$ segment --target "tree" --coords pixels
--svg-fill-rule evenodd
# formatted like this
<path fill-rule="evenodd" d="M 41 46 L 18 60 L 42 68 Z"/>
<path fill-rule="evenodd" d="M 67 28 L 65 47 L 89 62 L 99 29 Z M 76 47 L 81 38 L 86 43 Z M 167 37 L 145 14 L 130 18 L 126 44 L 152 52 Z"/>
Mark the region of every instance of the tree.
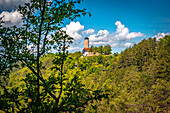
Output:
<path fill-rule="evenodd" d="M 167 80 L 168 81 L 170 80 L 170 76 L 168 76 L 170 72 L 169 66 L 170 64 L 170 59 L 169 61 L 170 57 L 170 54 L 169 56 L 170 51 L 169 47 L 170 43 L 170 36 L 166 35 L 168 36 L 166 36 L 163 38 L 161 38 L 158 44 L 157 51 L 157 60 L 158 58 L 157 63 L 157 71 L 156 69 L 158 77 L 159 78 L 163 78 Z"/>
<path fill-rule="evenodd" d="M 109 45 L 105 45 L 103 49 L 104 54 L 108 55 L 111 54 L 111 46 L 108 44 Z"/>
<path fill-rule="evenodd" d="M 97 48 L 95 45 L 94 50 L 93 52 L 96 53 L 98 52 L 98 46 Z"/>
<path fill-rule="evenodd" d="M 92 45 L 89 50 L 89 52 L 93 52 L 94 50 L 94 46 Z"/>
<path fill-rule="evenodd" d="M 118 52 L 117 52 L 113 54 L 115 58 L 116 57 L 118 56 Z"/>
<path fill-rule="evenodd" d="M 86 90 L 81 82 L 77 82 L 77 75 L 73 78 L 71 82 L 67 82 L 63 68 L 64 62 L 67 56 L 67 52 L 68 44 L 72 43 L 73 38 L 69 37 L 66 32 L 62 30 L 62 25 L 65 19 L 73 20 L 81 15 L 86 15 L 87 13 L 85 9 L 81 10 L 76 8 L 76 4 L 80 4 L 83 0 L 61 0 L 63 1 L 57 0 L 52 1 L 44 0 L 32 0 L 23 6 L 18 6 L 18 11 L 22 14 L 23 20 L 23 26 L 19 28 L 15 26 L 10 28 L 6 28 L 1 25 L 2 21 L 2 17 L 0 20 L 0 54 L 1 62 L 0 75 L 1 79 L 0 81 L 1 91 L 0 102 L 4 104 L 0 105 L 1 109 L 6 112 L 54 112 L 65 111 L 63 112 L 72 111 L 79 111 L 84 110 L 85 106 L 90 101 L 99 99 L 105 96 L 99 92 L 97 93 L 88 93 L 94 91 Z M 22 87 L 16 85 L 13 87 L 9 87 L 8 80 L 10 79 L 9 75 L 14 67 L 16 68 L 23 67 L 27 67 L 30 71 L 26 73 L 24 79 L 21 79 L 24 83 Z M 55 58 L 53 60 L 53 65 L 51 68 L 51 73 L 49 77 L 44 77 L 41 71 L 46 68 L 40 60 L 41 57 L 49 53 L 52 50 L 57 51 Z M 84 93 L 80 91 L 84 89 Z M 55 33 L 50 36 L 54 31 Z M 75 90 L 79 90 L 76 93 Z"/>
<path fill-rule="evenodd" d="M 103 46 L 99 46 L 98 48 L 98 52 L 102 54 L 103 52 Z"/>

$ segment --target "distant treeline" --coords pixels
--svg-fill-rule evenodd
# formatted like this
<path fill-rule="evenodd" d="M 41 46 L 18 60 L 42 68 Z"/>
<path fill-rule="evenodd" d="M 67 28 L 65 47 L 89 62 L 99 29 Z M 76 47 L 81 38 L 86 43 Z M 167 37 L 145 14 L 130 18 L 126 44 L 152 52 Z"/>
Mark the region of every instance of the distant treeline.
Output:
<path fill-rule="evenodd" d="M 112 46 L 108 45 L 96 47 L 95 45 L 95 47 L 92 45 L 89 50 L 89 52 L 99 53 L 107 55 L 111 54 L 111 50 L 112 52 L 111 47 Z"/>

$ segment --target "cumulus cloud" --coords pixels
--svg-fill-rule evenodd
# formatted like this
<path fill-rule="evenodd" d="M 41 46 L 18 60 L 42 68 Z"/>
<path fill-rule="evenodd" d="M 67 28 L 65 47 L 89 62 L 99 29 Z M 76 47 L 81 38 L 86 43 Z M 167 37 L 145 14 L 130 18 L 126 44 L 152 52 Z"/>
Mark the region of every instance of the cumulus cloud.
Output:
<path fill-rule="evenodd" d="M 101 42 L 90 42 L 90 45 L 103 45 L 108 44 L 108 42 L 104 42 L 100 41 Z"/>
<path fill-rule="evenodd" d="M 118 46 L 118 43 L 114 42 L 116 43 L 112 42 L 111 45 L 111 47 L 115 47 Z"/>
<path fill-rule="evenodd" d="M 100 30 L 100 32 L 99 30 L 97 34 L 93 34 L 89 36 L 89 40 L 92 42 L 98 42 L 103 41 L 101 42 L 108 41 L 109 32 L 106 30 Z"/>
<path fill-rule="evenodd" d="M 20 26 L 22 25 L 22 17 L 20 16 L 22 16 L 18 11 L 6 12 L 8 11 L 3 11 L 0 15 L 0 17 L 4 17 L 3 18 L 4 23 L 2 25 L 5 27 L 9 27 L 13 25 Z"/>
<path fill-rule="evenodd" d="M 127 36 L 128 41 L 129 40 L 133 39 L 137 37 L 143 37 L 145 35 L 140 32 L 131 32 L 133 33 L 129 33 Z"/>
<path fill-rule="evenodd" d="M 117 41 L 116 43 L 113 39 L 113 36 L 106 30 L 99 30 L 97 34 L 93 34 L 89 36 L 90 45 L 105 45 L 110 44 L 112 48 L 113 47 L 117 46 Z"/>
<path fill-rule="evenodd" d="M 127 43 L 123 44 L 124 47 L 128 47 L 132 45 L 132 43 Z"/>
<path fill-rule="evenodd" d="M 151 38 L 155 38 L 154 37 L 158 40 L 161 38 L 165 37 L 166 35 L 170 35 L 170 32 L 166 33 L 159 33 Z"/>
<path fill-rule="evenodd" d="M 116 33 L 115 31 L 116 35 L 114 37 L 118 40 L 123 41 L 127 41 L 138 37 L 142 37 L 145 35 L 140 32 L 133 32 L 129 33 L 129 29 L 119 21 L 118 21 L 114 24 L 117 26 Z"/>
<path fill-rule="evenodd" d="M 11 11 L 12 10 L 16 10 L 18 6 L 30 1 L 31 0 L 0 0 L 0 10 L 6 10 Z"/>
<path fill-rule="evenodd" d="M 143 37 L 144 35 L 143 33 L 139 32 L 129 32 L 129 29 L 119 21 L 118 20 L 115 24 L 117 27 L 116 31 L 111 33 L 110 34 L 108 30 L 99 30 L 95 35 L 94 31 L 96 30 L 92 29 L 84 30 L 84 25 L 81 25 L 80 22 L 76 21 L 78 22 L 70 22 L 70 24 L 66 25 L 67 26 L 62 29 L 65 30 L 67 34 L 74 38 L 73 44 L 71 46 L 68 50 L 71 52 L 76 51 L 81 51 L 82 48 L 76 46 L 83 46 L 84 42 L 83 37 L 83 35 L 91 34 L 87 37 L 89 37 L 89 41 L 90 45 L 104 45 L 108 44 L 112 46 L 110 47 L 118 47 L 116 46 L 123 47 L 128 47 L 132 45 L 133 44 L 129 42 L 129 43 L 122 44 L 122 42 L 129 41 L 135 38 L 139 37 Z"/>
<path fill-rule="evenodd" d="M 119 45 L 122 41 L 128 41 L 133 39 L 137 37 L 141 37 L 145 35 L 140 32 L 129 32 L 129 29 L 119 21 L 118 20 L 115 24 L 117 27 L 116 32 L 112 33 L 111 32 L 110 34 L 108 30 L 99 30 L 97 34 L 94 34 L 95 29 L 90 29 L 83 31 L 84 30 L 84 26 L 80 24 L 80 22 L 76 21 L 78 22 L 69 22 L 71 23 L 62 29 L 65 30 L 67 34 L 74 38 L 75 41 L 74 41 L 73 45 L 81 45 L 83 44 L 81 40 L 83 39 L 82 35 L 85 34 L 92 34 L 89 37 L 90 45 L 104 45 L 109 44 L 112 46 L 110 47 L 115 47 Z"/>
<path fill-rule="evenodd" d="M 84 31 L 83 30 L 82 34 L 91 34 L 95 32 L 95 30 L 93 29 L 89 29 Z"/>
<path fill-rule="evenodd" d="M 71 46 L 68 48 L 69 53 L 70 52 L 81 51 L 83 48 Z"/>
<path fill-rule="evenodd" d="M 78 22 L 70 22 L 70 24 L 69 25 L 65 25 L 67 26 L 62 29 L 65 30 L 68 35 L 74 38 L 74 40 L 78 40 L 83 39 L 83 38 L 81 34 L 82 30 L 84 30 L 84 26 L 79 23 L 81 22 L 76 21 Z"/>
<path fill-rule="evenodd" d="M 90 44 L 91 45 L 102 45 L 109 44 L 112 46 L 110 47 L 115 47 L 119 45 L 122 41 L 128 41 L 138 37 L 142 37 L 145 35 L 140 32 L 129 32 L 129 29 L 119 21 L 118 20 L 115 24 L 117 27 L 116 32 L 110 33 L 106 30 L 99 30 L 97 34 L 93 34 L 89 36 Z M 124 45 L 127 46 L 129 45 Z"/>

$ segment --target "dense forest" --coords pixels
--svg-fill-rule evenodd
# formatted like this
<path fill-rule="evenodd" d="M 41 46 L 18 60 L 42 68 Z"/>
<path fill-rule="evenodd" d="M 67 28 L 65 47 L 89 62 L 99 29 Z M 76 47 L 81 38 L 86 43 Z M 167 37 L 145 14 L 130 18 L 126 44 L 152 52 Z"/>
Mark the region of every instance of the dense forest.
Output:
<path fill-rule="evenodd" d="M 86 88 L 95 91 L 99 90 L 108 95 L 108 98 L 102 98 L 98 100 L 91 101 L 86 107 L 84 112 L 169 112 L 170 110 L 170 61 L 170 36 L 166 36 L 158 41 L 156 41 L 156 38 L 151 38 L 142 40 L 141 42 L 130 47 L 126 49 L 119 54 L 114 54 L 109 56 L 103 55 L 95 56 L 89 56 L 81 58 L 82 54 L 81 52 L 69 53 L 64 64 L 64 75 L 67 80 L 72 82 L 73 78 L 75 79 L 75 83 L 73 88 L 78 91 L 84 92 Z M 20 67 L 20 69 L 15 68 L 9 78 L 8 86 L 12 89 L 12 87 L 18 87 L 17 91 L 18 90 L 23 90 L 29 87 L 23 81 L 29 70 L 27 67 L 23 68 Z M 45 65 L 45 69 L 42 70 L 42 74 L 45 78 L 49 78 L 53 79 L 53 77 L 48 75 L 55 75 L 54 71 L 50 71 L 50 66 L 54 64 L 52 64 L 53 59 L 58 55 L 51 53 L 41 57 L 41 62 Z M 81 84 L 83 84 L 84 88 L 80 90 L 75 89 Z M 24 103 L 22 95 L 18 100 L 23 101 L 22 105 Z M 80 94 L 75 98 L 81 97 L 81 92 Z M 68 93 L 66 89 L 63 93 Z M 2 96 L 2 87 L 0 90 Z M 75 100 L 70 100 L 71 103 Z M 29 98 L 28 101 L 32 101 Z M 2 103 L 0 106 L 3 107 Z"/>
<path fill-rule="evenodd" d="M 73 21 L 79 17 L 84 16 L 91 16 L 91 13 L 86 10 L 77 7 L 84 0 L 29 0 L 31 1 L 17 7 L 17 11 L 21 16 L 23 22 L 21 26 L 10 25 L 12 27 L 5 27 L 3 17 L 0 17 L 0 112 L 25 113 L 42 113 L 73 112 L 115 112 L 122 113 L 127 112 L 131 113 L 144 112 L 170 112 L 170 47 L 170 36 L 166 36 L 160 39 L 159 41 L 154 38 L 145 39 L 138 43 L 126 49 L 119 54 L 117 53 L 111 54 L 111 48 L 109 45 L 96 47 L 91 46 L 89 52 L 100 53 L 100 55 L 86 56 L 82 57 L 82 52 L 68 53 L 68 48 L 74 40 L 73 37 L 69 36 L 63 28 L 66 21 Z"/>

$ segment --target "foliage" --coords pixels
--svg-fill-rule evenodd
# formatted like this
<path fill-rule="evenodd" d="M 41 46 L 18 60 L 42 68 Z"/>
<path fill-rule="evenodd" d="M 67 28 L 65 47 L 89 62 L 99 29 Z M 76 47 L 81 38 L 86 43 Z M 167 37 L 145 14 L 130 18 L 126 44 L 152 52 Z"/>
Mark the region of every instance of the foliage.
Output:
<path fill-rule="evenodd" d="M 76 4 L 80 4 L 83 0 L 54 0 L 53 2 L 48 0 L 32 0 L 23 6 L 19 6 L 18 10 L 21 14 L 23 18 L 23 26 L 19 28 L 15 26 L 10 28 L 6 28 L 0 25 L 0 64 L 0 103 L 0 109 L 6 112 L 61 112 L 59 111 L 70 112 L 72 111 L 77 112 L 83 112 L 89 101 L 97 100 L 107 96 L 99 90 L 92 90 L 86 89 L 84 85 L 81 82 L 78 77 L 78 72 L 69 82 L 68 79 L 69 79 L 64 69 L 64 62 L 67 58 L 68 54 L 66 50 L 72 42 L 73 38 L 68 36 L 65 31 L 62 31 L 61 27 L 66 19 L 74 20 L 76 17 L 80 17 L 80 15 L 86 15 L 87 13 L 85 9 L 81 10 L 76 8 Z M 55 54 L 47 54 L 52 50 L 58 52 Z M 47 59 L 48 55 L 54 58 Z M 11 73 L 13 69 L 16 69 L 15 72 Z M 2 17 L 0 20 L 0 24 L 2 23 Z M 51 65 L 47 63 L 51 61 Z M 89 17 L 92 14 L 88 13 Z M 46 59 L 46 62 L 42 61 Z"/>
<path fill-rule="evenodd" d="M 82 52 L 69 53 L 64 64 L 63 79 L 63 92 L 58 106 L 53 106 L 53 108 L 64 112 L 68 111 L 81 112 L 168 112 L 169 106 L 170 93 L 169 70 L 169 42 L 170 36 L 167 36 L 157 41 L 153 38 L 145 39 L 138 44 L 136 44 L 132 47 L 127 49 L 120 54 L 116 53 L 112 56 L 101 55 L 97 56 L 89 56 L 81 58 Z M 60 59 L 60 55 L 51 53 L 39 58 L 46 65 L 45 73 L 43 76 L 46 81 L 49 80 L 48 84 L 49 88 L 53 89 L 52 83 L 54 79 L 59 82 L 60 80 L 60 73 L 54 72 L 57 70 L 51 70 L 51 65 L 53 65 L 52 59 Z M 25 90 L 24 82 L 19 83 L 16 81 L 24 79 L 25 73 L 29 73 L 28 68 L 24 68 L 16 71 L 10 75 L 10 79 L 9 83 L 12 87 L 10 88 L 12 92 L 14 92 L 13 87 L 19 86 L 19 90 Z M 45 108 L 49 111 L 52 107 L 53 98 L 45 98 L 50 96 L 48 93 L 43 92 L 44 98 L 43 105 L 47 107 L 42 107 L 45 112 Z M 108 95 L 108 99 L 102 99 L 102 97 L 107 97 Z M 28 100 L 32 105 L 33 103 L 29 98 Z M 34 96 L 35 91 L 30 95 Z M 25 97 L 19 96 L 19 100 L 20 99 Z M 14 94 L 13 97 L 18 98 Z M 27 88 L 31 90 L 28 85 Z M 22 106 L 25 105 L 23 101 Z M 57 89 L 56 92 L 60 92 Z M 0 102 L 6 102 L 5 100 Z M 41 90 L 46 90 L 42 88 Z M 27 93 L 23 92 L 26 94 L 31 94 Z M 8 105 L 4 103 L 3 105 Z M 44 71 L 42 68 L 42 72 Z"/>
<path fill-rule="evenodd" d="M 89 52 L 99 53 L 107 55 L 110 55 L 111 53 L 111 47 L 112 46 L 108 45 L 103 46 L 95 47 L 92 45 L 89 50 Z"/>
<path fill-rule="evenodd" d="M 128 48 L 120 53 L 121 54 L 116 53 L 112 56 L 101 55 L 97 56 L 89 56 L 81 58 L 77 61 L 76 60 L 77 65 L 73 66 L 73 68 L 68 68 L 66 72 L 73 72 L 80 68 L 83 82 L 87 88 L 94 89 L 98 89 L 102 88 L 104 92 L 105 91 L 109 93 L 109 98 L 107 101 L 106 99 L 99 102 L 95 100 L 93 103 L 89 104 L 85 111 L 86 112 L 168 112 L 170 103 L 169 98 L 170 94 L 169 69 L 170 64 L 169 59 L 169 55 L 170 51 L 169 50 L 170 36 L 166 36 L 158 41 L 154 38 L 144 39 L 138 44 L 136 44 L 132 47 Z M 70 56 L 72 62 L 75 62 L 74 56 Z M 90 109 L 92 108 L 96 108 L 98 110 Z"/>
<path fill-rule="evenodd" d="M 0 40 L 0 98 L 0 110 L 7 112 L 168 112 L 170 107 L 170 73 L 170 51 L 169 47 L 170 43 L 170 36 L 166 36 L 158 41 L 154 38 L 144 39 L 139 43 L 122 51 L 120 54 L 116 53 L 109 55 L 89 56 L 81 58 L 82 52 L 70 53 L 65 52 L 68 46 L 72 41 L 72 38 L 68 36 L 65 32 L 61 30 L 61 25 L 66 18 L 73 19 L 82 15 L 86 14 L 85 10 L 80 10 L 75 8 L 76 3 L 82 2 L 80 0 L 68 2 L 63 0 L 62 2 L 55 0 L 55 3 L 39 0 L 41 1 L 32 0 L 32 4 L 28 3 L 23 7 L 20 6 L 19 10 L 23 16 L 24 24 L 22 28 L 17 28 L 14 26 L 11 28 L 4 28 L 0 25 L 0 31 L 1 35 Z M 110 46 L 106 47 L 104 46 L 94 47 L 92 46 L 90 51 L 108 54 Z M 50 53 L 50 49 L 54 49 L 58 52 L 56 54 Z M 55 31 L 55 33 L 49 37 L 47 37 L 49 33 Z M 33 48 L 29 48 L 31 44 Z"/>

